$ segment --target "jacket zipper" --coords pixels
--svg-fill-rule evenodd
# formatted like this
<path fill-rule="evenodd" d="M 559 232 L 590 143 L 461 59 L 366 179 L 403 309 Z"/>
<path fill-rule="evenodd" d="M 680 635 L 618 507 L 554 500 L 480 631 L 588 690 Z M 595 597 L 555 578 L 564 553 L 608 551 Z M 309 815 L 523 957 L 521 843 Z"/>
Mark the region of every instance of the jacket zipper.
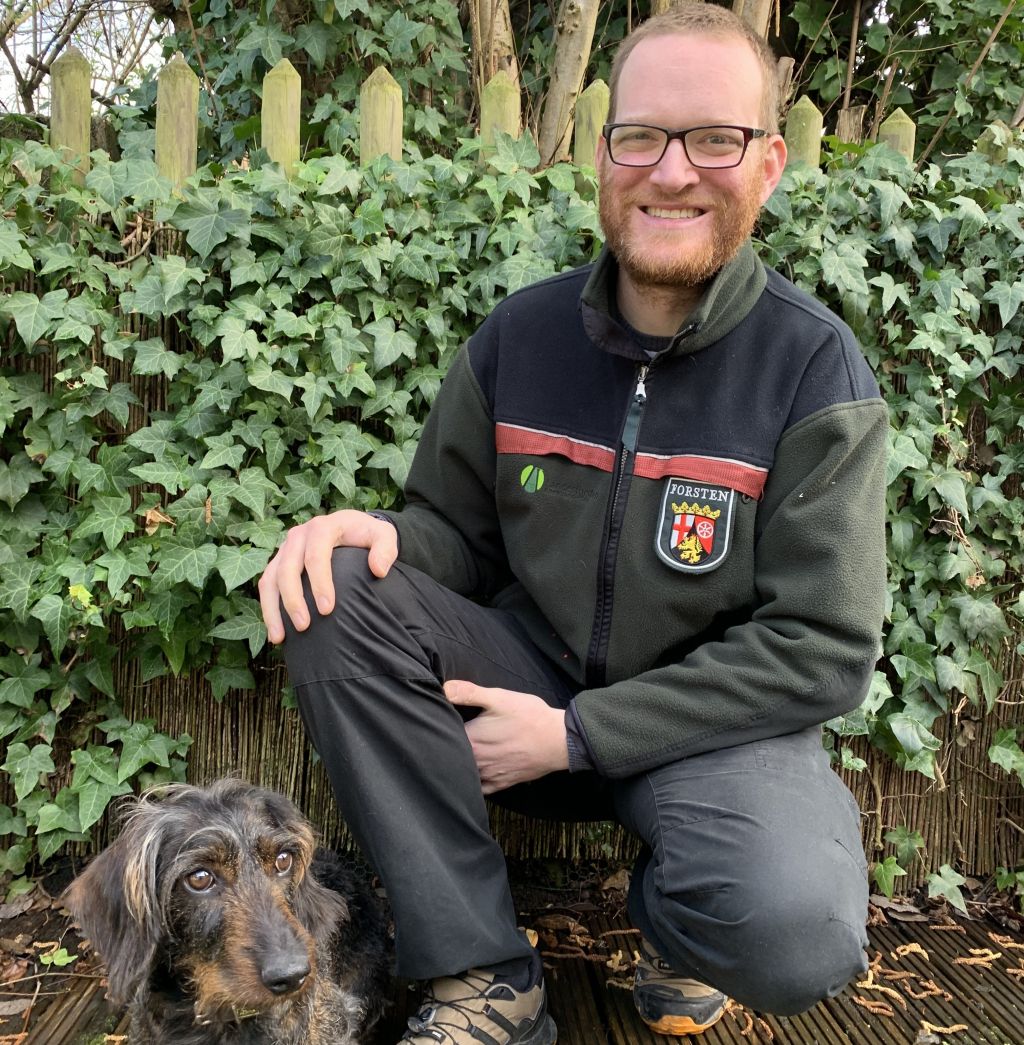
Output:
<path fill-rule="evenodd" d="M 614 568 L 617 555 L 617 545 L 621 530 L 624 500 L 620 505 L 620 495 L 627 479 L 631 478 L 641 419 L 647 398 L 645 383 L 651 363 L 639 366 L 636 384 L 622 429 L 621 447 L 613 480 L 613 491 L 609 519 L 602 552 L 593 630 L 587 658 L 586 671 L 587 684 L 593 686 L 604 685 L 606 634 L 610 625 Z"/>

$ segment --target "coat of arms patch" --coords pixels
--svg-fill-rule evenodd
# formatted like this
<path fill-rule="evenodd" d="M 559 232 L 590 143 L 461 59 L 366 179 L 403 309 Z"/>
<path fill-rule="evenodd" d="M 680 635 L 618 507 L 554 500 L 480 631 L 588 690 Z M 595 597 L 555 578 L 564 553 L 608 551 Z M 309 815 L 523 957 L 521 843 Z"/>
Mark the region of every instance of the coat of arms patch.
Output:
<path fill-rule="evenodd" d="M 655 546 L 660 558 L 674 568 L 686 572 L 705 572 L 717 568 L 726 557 L 730 544 L 736 492 L 729 487 L 669 476 L 666 482 L 659 517 Z"/>

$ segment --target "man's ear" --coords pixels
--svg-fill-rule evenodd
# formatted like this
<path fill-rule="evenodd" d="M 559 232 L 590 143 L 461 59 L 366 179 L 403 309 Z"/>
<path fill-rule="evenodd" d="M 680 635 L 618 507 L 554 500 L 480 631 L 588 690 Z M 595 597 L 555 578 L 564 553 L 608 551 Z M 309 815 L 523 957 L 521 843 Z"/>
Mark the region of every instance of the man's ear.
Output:
<path fill-rule="evenodd" d="M 763 186 L 761 196 L 762 205 L 767 201 L 780 181 L 786 165 L 787 151 L 784 139 L 781 135 L 777 134 L 771 136 L 764 147 L 763 164 Z"/>

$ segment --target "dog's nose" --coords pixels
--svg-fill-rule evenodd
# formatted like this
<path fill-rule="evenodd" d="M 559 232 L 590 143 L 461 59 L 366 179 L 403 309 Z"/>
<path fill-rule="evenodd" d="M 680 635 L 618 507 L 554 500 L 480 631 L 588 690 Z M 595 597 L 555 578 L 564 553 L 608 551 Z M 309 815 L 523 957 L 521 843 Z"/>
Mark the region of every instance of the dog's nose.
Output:
<path fill-rule="evenodd" d="M 283 995 L 298 990 L 304 982 L 310 971 L 309 960 L 304 956 L 285 959 L 265 966 L 261 971 L 261 981 L 268 990 L 277 995 Z"/>

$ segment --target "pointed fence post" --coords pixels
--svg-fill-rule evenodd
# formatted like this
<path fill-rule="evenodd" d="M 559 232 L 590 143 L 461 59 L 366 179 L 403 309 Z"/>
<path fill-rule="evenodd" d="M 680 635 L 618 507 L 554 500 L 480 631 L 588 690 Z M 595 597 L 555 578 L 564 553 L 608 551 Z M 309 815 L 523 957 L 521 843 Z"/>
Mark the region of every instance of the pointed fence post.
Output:
<path fill-rule="evenodd" d="M 887 144 L 900 153 L 913 163 L 916 137 L 916 126 L 914 122 L 905 112 L 902 108 L 897 108 L 878 128 L 877 138 L 878 142 Z"/>
<path fill-rule="evenodd" d="M 401 160 L 403 140 L 403 103 L 401 87 L 386 68 L 380 66 L 368 77 L 360 89 L 360 165 L 367 165 L 381 155 L 388 155 L 397 160 Z"/>
<path fill-rule="evenodd" d="M 76 47 L 70 46 L 51 66 L 52 91 L 51 102 L 50 143 L 53 148 L 63 152 L 66 160 L 77 164 L 78 172 L 74 180 L 82 184 L 90 166 L 91 96 L 91 68 L 87 59 Z"/>
<path fill-rule="evenodd" d="M 169 179 L 178 190 L 197 169 L 197 143 L 199 79 L 185 61 L 181 52 L 177 52 L 158 75 L 155 160 L 161 174 Z"/>
<path fill-rule="evenodd" d="M 573 160 L 576 166 L 594 166 L 597 143 L 601 135 L 601 129 L 606 121 L 609 109 L 610 93 L 608 85 L 602 80 L 598 79 L 591 83 L 580 95 L 576 104 Z"/>
<path fill-rule="evenodd" d="M 784 137 L 788 153 L 787 165 L 801 162 L 817 168 L 820 164 L 821 140 L 823 129 L 823 116 L 807 95 L 800 98 L 790 109 L 786 119 Z"/>
<path fill-rule="evenodd" d="M 485 160 L 493 153 L 497 133 L 502 132 L 517 138 L 522 134 L 521 100 L 518 82 L 505 69 L 499 69 L 481 91 L 480 136 L 482 146 L 481 158 Z"/>
<path fill-rule="evenodd" d="M 300 155 L 300 113 L 301 77 L 287 58 L 282 58 L 264 78 L 261 117 L 261 144 L 273 161 L 279 163 L 288 178 L 292 177 Z"/>

